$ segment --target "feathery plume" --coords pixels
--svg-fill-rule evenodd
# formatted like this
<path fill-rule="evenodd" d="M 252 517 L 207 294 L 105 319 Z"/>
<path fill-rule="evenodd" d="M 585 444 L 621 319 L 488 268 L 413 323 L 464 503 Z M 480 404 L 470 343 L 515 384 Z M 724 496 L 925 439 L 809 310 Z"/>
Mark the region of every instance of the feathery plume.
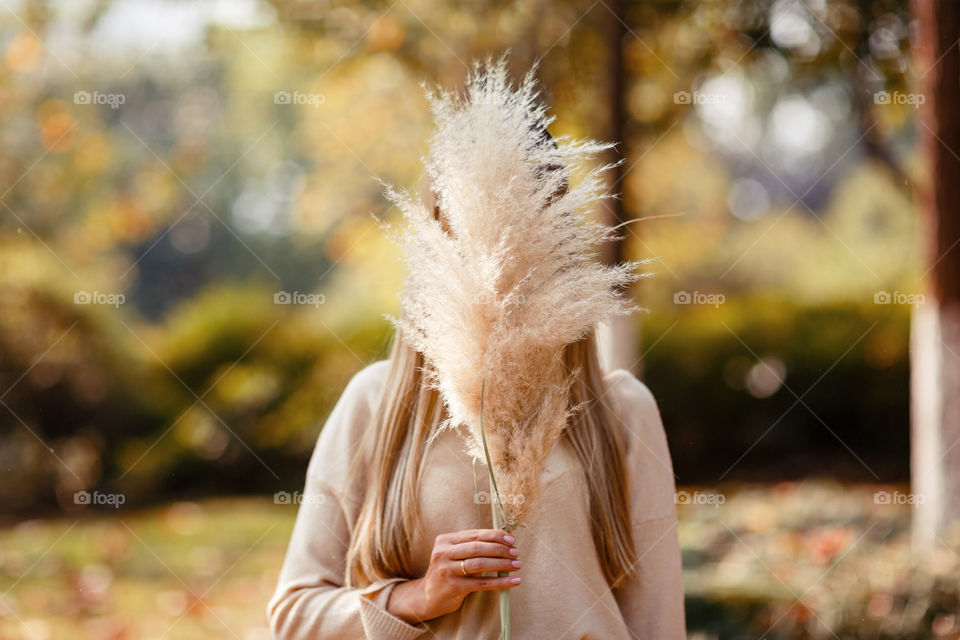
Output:
<path fill-rule="evenodd" d="M 428 95 L 435 124 L 425 168 L 443 220 L 437 221 L 421 199 L 388 186 L 388 196 L 402 212 L 407 228 L 394 237 L 404 249 L 407 269 L 399 318 L 389 317 L 411 346 L 425 355 L 427 384 L 439 391 L 449 414 L 438 430 L 456 428 L 464 435 L 466 450 L 475 459 L 485 463 L 484 434 L 508 530 L 518 525 L 541 491 L 539 480 L 546 459 L 576 407 L 569 406 L 569 390 L 574 374 L 564 370 L 563 347 L 584 337 L 598 322 L 641 309 L 618 292 L 639 277 L 634 261 L 611 267 L 598 262 L 599 244 L 615 238 L 615 229 L 589 220 L 590 208 L 607 196 L 603 174 L 612 164 L 589 169 L 584 165 L 613 145 L 593 141 L 549 137 L 547 107 L 539 103 L 533 67 L 516 88 L 510 84 L 505 57 L 474 64 L 462 96 L 438 88 Z"/>

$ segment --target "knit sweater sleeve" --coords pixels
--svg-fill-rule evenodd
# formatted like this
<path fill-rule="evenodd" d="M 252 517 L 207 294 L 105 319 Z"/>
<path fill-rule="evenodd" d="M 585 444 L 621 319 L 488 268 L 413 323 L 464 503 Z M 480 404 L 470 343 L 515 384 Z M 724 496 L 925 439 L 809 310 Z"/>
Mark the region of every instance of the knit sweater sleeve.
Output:
<path fill-rule="evenodd" d="M 386 607 L 390 592 L 401 578 L 379 580 L 362 589 L 345 586 L 346 555 L 357 510 L 362 498 L 362 485 L 350 484 L 347 473 L 350 455 L 355 451 L 377 401 L 386 371 L 387 361 L 380 361 L 366 367 L 352 378 L 325 423 L 309 463 L 303 493 L 294 494 L 290 501 L 299 501 L 299 508 L 290 542 L 275 592 L 266 609 L 273 637 L 278 640 L 356 640 L 410 640 L 421 637 L 428 630 L 422 625 L 411 625 L 390 613 Z"/>
<path fill-rule="evenodd" d="M 631 638 L 682 639 L 686 637 L 681 558 L 678 537 L 674 474 L 663 425 L 655 399 L 647 387 L 627 370 L 612 371 L 613 384 L 618 385 L 617 412 L 627 431 L 627 450 L 626 461 L 630 495 L 630 505 L 636 560 L 626 580 L 613 590 Z"/>

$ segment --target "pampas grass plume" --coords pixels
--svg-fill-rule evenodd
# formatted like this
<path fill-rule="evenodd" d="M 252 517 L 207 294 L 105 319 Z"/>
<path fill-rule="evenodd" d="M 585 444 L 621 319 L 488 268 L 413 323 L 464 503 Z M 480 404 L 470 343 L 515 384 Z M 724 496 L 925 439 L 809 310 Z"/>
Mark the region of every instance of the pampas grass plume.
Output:
<path fill-rule="evenodd" d="M 549 118 L 535 88 L 535 66 L 515 88 L 509 80 L 505 56 L 473 65 L 462 96 L 437 88 L 428 94 L 435 126 L 424 167 L 443 220 L 438 222 L 421 198 L 388 186 L 387 195 L 402 213 L 406 225 L 393 237 L 404 249 L 407 270 L 399 317 L 389 317 L 411 346 L 425 355 L 427 384 L 438 390 L 448 411 L 440 429 L 457 429 L 463 434 L 466 449 L 474 459 L 486 463 L 481 428 L 481 393 L 483 389 L 483 427 L 508 530 L 518 526 L 542 490 L 539 481 L 546 459 L 576 407 L 569 406 L 569 388 L 575 372 L 565 371 L 563 347 L 586 336 L 599 322 L 641 309 L 619 293 L 639 277 L 636 261 L 608 267 L 598 261 L 599 244 L 615 239 L 615 229 L 590 220 L 590 212 L 606 196 L 605 171 L 613 165 L 587 166 L 611 144 L 546 135 Z"/>

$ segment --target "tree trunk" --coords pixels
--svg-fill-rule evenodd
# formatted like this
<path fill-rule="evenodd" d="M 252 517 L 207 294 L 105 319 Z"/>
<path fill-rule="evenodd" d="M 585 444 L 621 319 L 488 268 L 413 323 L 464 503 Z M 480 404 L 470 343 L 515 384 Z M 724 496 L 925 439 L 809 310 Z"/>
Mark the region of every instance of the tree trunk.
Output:
<path fill-rule="evenodd" d="M 623 42 L 626 35 L 625 18 L 622 0 L 607 1 L 606 39 L 608 47 L 609 72 L 607 89 L 608 129 L 605 139 L 618 143 L 618 148 L 611 152 L 610 162 L 616 162 L 624 156 L 625 134 L 624 81 Z M 610 369 L 625 368 L 639 375 L 640 368 L 636 327 L 637 317 L 633 316 L 619 316 L 600 326 L 599 339 L 601 357 L 606 368 Z M 626 214 L 621 197 L 606 201 L 604 214 L 608 225 L 617 225 L 626 220 Z M 606 244 L 603 248 L 602 259 L 605 264 L 614 265 L 624 260 L 624 240 Z M 611 190 L 617 192 L 621 189 L 626 167 L 621 164 L 610 172 Z M 624 227 L 619 234 L 626 239 L 632 231 Z"/>
<path fill-rule="evenodd" d="M 914 0 L 913 9 L 919 25 L 916 59 L 925 100 L 918 117 L 918 131 L 924 163 L 917 186 L 918 201 L 922 212 L 925 259 L 929 269 L 924 303 L 914 307 L 911 329 L 911 420 L 912 442 L 911 471 L 913 490 L 920 502 L 913 522 L 913 539 L 919 548 L 931 548 L 951 522 L 960 521 L 960 57 L 956 40 L 960 33 L 960 4 L 954 0 Z"/>

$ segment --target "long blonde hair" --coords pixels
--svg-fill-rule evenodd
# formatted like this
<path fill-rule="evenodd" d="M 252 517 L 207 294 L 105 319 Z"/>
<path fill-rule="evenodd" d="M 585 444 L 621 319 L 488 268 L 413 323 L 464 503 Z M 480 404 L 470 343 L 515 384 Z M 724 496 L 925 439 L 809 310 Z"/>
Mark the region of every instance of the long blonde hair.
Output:
<path fill-rule="evenodd" d="M 419 497 L 425 447 L 428 436 L 443 417 L 444 407 L 438 392 L 423 384 L 424 357 L 404 342 L 398 330 L 393 336 L 389 370 L 377 409 L 365 434 L 365 442 L 354 461 L 353 471 L 367 476 L 367 487 L 347 554 L 347 584 L 365 585 L 380 578 L 395 577 L 416 578 L 412 565 L 411 540 L 422 527 Z M 582 466 L 588 487 L 592 533 L 595 548 L 608 584 L 615 587 L 629 571 L 636 559 L 631 527 L 623 449 L 623 430 L 601 400 L 605 391 L 595 331 L 581 340 L 567 345 L 564 356 L 567 372 L 578 372 L 570 393 L 571 406 L 587 402 L 567 424 L 563 436 L 571 446 Z"/>

